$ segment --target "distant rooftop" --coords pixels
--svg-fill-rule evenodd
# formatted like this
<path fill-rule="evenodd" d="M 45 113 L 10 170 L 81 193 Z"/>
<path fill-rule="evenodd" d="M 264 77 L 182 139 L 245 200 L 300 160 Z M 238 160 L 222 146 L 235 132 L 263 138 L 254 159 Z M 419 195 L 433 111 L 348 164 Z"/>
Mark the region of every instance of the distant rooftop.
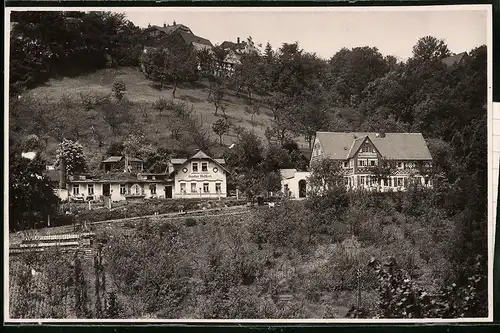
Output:
<path fill-rule="evenodd" d="M 442 60 L 443 64 L 444 64 L 448 67 L 450 67 L 459 63 L 465 58 L 468 56 L 467 52 L 463 52 L 443 59 Z"/>

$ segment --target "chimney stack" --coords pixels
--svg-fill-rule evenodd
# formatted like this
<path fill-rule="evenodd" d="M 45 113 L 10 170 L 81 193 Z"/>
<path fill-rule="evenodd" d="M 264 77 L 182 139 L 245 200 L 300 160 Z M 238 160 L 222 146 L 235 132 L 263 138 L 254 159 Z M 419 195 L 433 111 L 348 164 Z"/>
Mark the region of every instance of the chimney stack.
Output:
<path fill-rule="evenodd" d="M 66 162 L 64 157 L 61 157 L 60 164 L 60 174 L 59 172 L 60 178 L 59 185 L 60 189 L 66 189 L 67 185 L 67 169 Z"/>
<path fill-rule="evenodd" d="M 129 159 L 127 154 L 125 157 L 125 167 L 124 171 L 125 173 L 129 172 Z"/>
<path fill-rule="evenodd" d="M 240 44 L 240 37 L 237 37 L 237 44 Z"/>

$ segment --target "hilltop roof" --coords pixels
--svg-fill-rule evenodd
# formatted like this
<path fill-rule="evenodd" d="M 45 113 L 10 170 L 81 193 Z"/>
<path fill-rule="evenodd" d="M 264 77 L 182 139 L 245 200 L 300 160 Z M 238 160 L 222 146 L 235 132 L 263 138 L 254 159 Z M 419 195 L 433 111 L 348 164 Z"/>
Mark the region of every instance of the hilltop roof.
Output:
<path fill-rule="evenodd" d="M 174 25 L 171 25 L 164 27 L 154 25 L 146 29 L 149 30 L 155 29 L 163 32 L 167 34 L 170 34 L 180 29 L 181 30 L 187 30 L 191 31 L 190 28 L 182 24 L 178 24 Z"/>
<path fill-rule="evenodd" d="M 191 33 L 187 33 L 182 31 L 178 33 L 183 39 L 186 43 L 195 45 L 195 44 L 199 44 L 208 46 L 213 47 L 212 43 L 207 39 L 197 36 Z"/>
<path fill-rule="evenodd" d="M 225 41 L 219 46 L 224 49 L 238 50 L 243 49 L 246 47 L 246 42 L 243 41 L 239 43 L 235 43 L 230 41 Z"/>
<path fill-rule="evenodd" d="M 443 64 L 444 64 L 448 67 L 452 66 L 459 63 L 467 56 L 467 52 L 463 52 L 443 59 L 442 60 Z"/>
<path fill-rule="evenodd" d="M 432 157 L 425 141 L 421 133 L 387 133 L 383 136 L 379 136 L 378 133 L 370 132 L 317 132 L 315 137 L 319 140 L 322 149 L 326 158 L 339 159 L 347 159 L 356 152 L 367 137 L 370 139 L 376 148 L 384 158 L 395 160 L 431 160 Z"/>

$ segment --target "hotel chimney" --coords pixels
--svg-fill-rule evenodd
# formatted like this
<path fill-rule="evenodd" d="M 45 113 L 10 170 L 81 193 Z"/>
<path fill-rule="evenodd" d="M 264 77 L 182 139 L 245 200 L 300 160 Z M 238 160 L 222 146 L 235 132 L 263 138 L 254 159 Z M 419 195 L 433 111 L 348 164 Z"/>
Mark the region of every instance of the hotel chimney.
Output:
<path fill-rule="evenodd" d="M 60 165 L 60 174 L 59 172 L 60 178 L 59 185 L 60 189 L 66 189 L 67 185 L 67 169 L 66 162 L 64 158 L 61 158 Z"/>
<path fill-rule="evenodd" d="M 237 44 L 240 44 L 240 37 L 237 37 Z"/>
<path fill-rule="evenodd" d="M 125 157 L 125 167 L 124 171 L 125 173 L 129 172 L 129 158 L 127 154 Z"/>

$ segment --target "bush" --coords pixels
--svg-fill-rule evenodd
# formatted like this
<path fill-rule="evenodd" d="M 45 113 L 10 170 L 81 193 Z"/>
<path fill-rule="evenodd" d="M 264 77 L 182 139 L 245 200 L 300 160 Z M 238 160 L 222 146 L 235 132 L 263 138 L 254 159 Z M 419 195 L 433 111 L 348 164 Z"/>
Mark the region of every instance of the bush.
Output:
<path fill-rule="evenodd" d="M 185 225 L 188 227 L 196 226 L 197 224 L 197 220 L 193 218 L 189 218 L 185 220 Z"/>
<path fill-rule="evenodd" d="M 120 80 L 118 80 L 113 83 L 113 89 L 112 87 L 113 94 L 117 100 L 121 100 L 124 96 L 126 90 L 126 86 L 124 82 Z"/>

